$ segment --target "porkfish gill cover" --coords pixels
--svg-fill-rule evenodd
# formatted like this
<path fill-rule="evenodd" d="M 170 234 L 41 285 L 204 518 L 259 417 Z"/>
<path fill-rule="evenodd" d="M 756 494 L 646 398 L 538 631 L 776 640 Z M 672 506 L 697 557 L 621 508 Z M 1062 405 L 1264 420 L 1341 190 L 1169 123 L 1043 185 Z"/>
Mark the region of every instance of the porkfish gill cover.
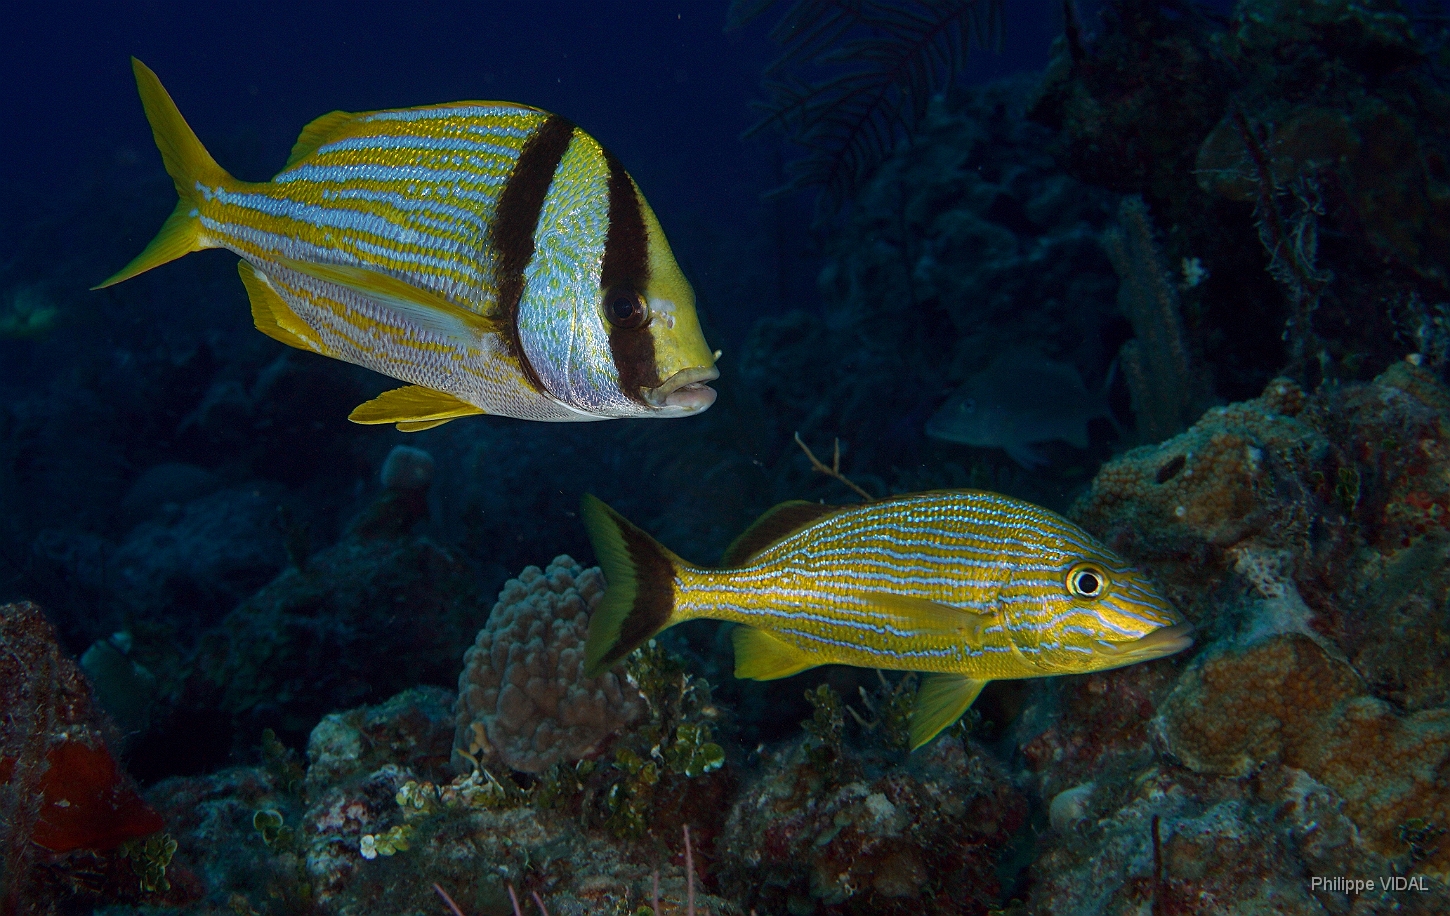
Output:
<path fill-rule="evenodd" d="M 359 406 L 350 419 L 418 431 L 467 415 L 492 414 L 542 421 L 684 416 L 705 410 L 714 402 L 715 359 L 698 326 L 693 289 L 680 271 L 653 211 L 619 162 L 588 135 L 561 116 L 507 102 L 470 102 L 363 113 L 331 112 L 306 125 L 283 170 L 267 183 L 247 183 L 231 177 L 211 159 L 151 70 L 132 59 L 140 96 L 180 202 L 155 239 L 137 258 L 97 288 L 113 285 L 193 251 L 221 246 L 242 256 L 239 268 L 257 329 L 285 344 L 360 365 L 410 383 Z"/>
<path fill-rule="evenodd" d="M 789 501 L 769 511 L 727 549 L 722 569 L 689 565 L 596 498 L 584 497 L 583 518 L 608 582 L 605 596 L 590 621 L 585 672 L 592 676 L 614 664 L 657 632 L 684 621 L 706 618 L 741 624 L 733 633 L 737 677 L 765 680 L 786 677 L 817 665 L 836 664 L 925 672 L 910 728 L 913 751 L 961 717 L 988 681 L 1101 671 L 1168 655 L 1192 645 L 1192 629 L 1144 576 L 1073 523 L 1044 508 L 990 492 L 939 491 L 898 496 L 848 508 Z"/>

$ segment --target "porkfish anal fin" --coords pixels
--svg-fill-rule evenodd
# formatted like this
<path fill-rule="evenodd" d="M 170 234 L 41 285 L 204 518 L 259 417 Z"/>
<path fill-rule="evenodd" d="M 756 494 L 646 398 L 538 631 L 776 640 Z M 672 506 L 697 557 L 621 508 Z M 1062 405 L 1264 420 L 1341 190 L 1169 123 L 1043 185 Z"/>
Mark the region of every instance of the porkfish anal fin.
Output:
<path fill-rule="evenodd" d="M 333 111 L 319 117 L 305 125 L 291 151 L 283 169 L 284 171 L 317 151 L 319 147 L 333 138 L 347 124 L 351 122 L 358 116 L 355 112 Z"/>
<path fill-rule="evenodd" d="M 988 682 L 954 674 L 931 674 L 924 677 L 918 693 L 910 724 L 910 749 L 914 751 L 930 741 L 943 730 L 958 720 L 971 705 Z"/>
<path fill-rule="evenodd" d="M 788 677 L 821 663 L 801 650 L 760 629 L 741 625 L 731 633 L 735 656 L 735 677 L 743 679 L 770 680 Z"/>
<path fill-rule="evenodd" d="M 775 543 L 840 510 L 840 507 L 797 500 L 780 503 L 768 510 L 746 529 L 727 547 L 722 556 L 721 567 L 732 567 L 744 565 Z"/>
<path fill-rule="evenodd" d="M 259 331 L 272 338 L 290 346 L 327 356 L 334 355 L 314 335 L 311 328 L 305 324 L 286 303 L 272 286 L 267 277 L 248 261 L 243 260 L 238 263 L 238 271 L 249 298 L 254 324 Z"/>
<path fill-rule="evenodd" d="M 485 410 L 446 393 L 418 385 L 411 385 L 384 392 L 377 397 L 355 408 L 348 418 L 353 422 L 366 425 L 394 423 L 401 432 L 416 432 L 431 428 L 460 417 L 485 414 Z"/>
<path fill-rule="evenodd" d="M 400 316 L 417 327 L 435 332 L 447 339 L 463 342 L 476 340 L 484 334 L 496 332 L 498 328 L 496 321 L 453 303 L 439 295 L 382 272 L 362 267 L 306 262 L 288 258 L 278 258 L 276 263 L 285 268 L 315 279 L 345 288 Z"/>

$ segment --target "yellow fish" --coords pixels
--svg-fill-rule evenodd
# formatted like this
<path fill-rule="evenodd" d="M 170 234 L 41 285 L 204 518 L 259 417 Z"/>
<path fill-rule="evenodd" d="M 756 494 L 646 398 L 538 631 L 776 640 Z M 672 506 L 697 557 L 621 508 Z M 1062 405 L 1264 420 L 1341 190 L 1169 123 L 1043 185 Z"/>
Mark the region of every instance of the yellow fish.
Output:
<path fill-rule="evenodd" d="M 619 162 L 592 138 L 561 116 L 508 102 L 472 102 L 363 113 L 331 112 L 306 125 L 283 170 L 267 183 L 240 182 L 214 163 L 151 70 L 132 59 L 140 96 L 180 202 L 157 236 L 137 258 L 97 288 L 109 286 L 199 249 L 222 247 L 237 253 L 256 328 L 288 345 L 354 363 L 410 383 L 359 406 L 350 417 L 358 423 L 395 423 L 404 431 L 420 431 L 468 414 L 495 414 L 543 422 L 681 416 L 705 411 L 714 401 L 715 358 L 702 336 L 691 286 L 680 271 L 653 211 Z"/>
<path fill-rule="evenodd" d="M 913 751 L 961 717 L 988 681 L 1101 671 L 1171 654 L 1192 645 L 1192 628 L 1141 574 L 1073 523 L 1043 508 L 998 494 L 974 491 L 940 491 L 903 495 L 846 508 L 791 501 L 769 511 L 731 545 L 719 570 L 689 565 L 593 496 L 583 499 L 583 519 L 606 577 L 607 591 L 591 619 L 586 649 L 586 675 L 598 675 L 656 633 L 680 622 L 705 618 L 742 624 L 733 633 L 737 677 L 764 680 L 786 677 L 817 665 L 836 664 L 925 672 L 909 731 Z"/>

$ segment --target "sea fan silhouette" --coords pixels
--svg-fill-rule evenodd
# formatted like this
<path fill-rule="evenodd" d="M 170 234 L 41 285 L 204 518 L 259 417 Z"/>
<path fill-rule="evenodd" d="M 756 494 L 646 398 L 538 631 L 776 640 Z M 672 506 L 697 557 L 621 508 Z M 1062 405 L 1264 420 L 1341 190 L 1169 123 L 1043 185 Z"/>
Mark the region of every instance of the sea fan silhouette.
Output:
<path fill-rule="evenodd" d="M 780 56 L 767 67 L 762 81 L 768 100 L 758 104 L 764 115 L 743 134 L 748 137 L 772 125 L 782 128 L 790 140 L 808 149 L 806 156 L 790 164 L 791 178 L 777 193 L 820 186 L 822 209 L 835 212 L 887 155 L 900 137 L 910 132 L 923 117 L 932 96 L 945 90 L 964 66 L 970 45 L 997 45 L 1003 29 L 1003 0 L 795 0 L 768 34 L 782 49 Z M 777 6 L 781 0 L 733 0 L 727 16 L 727 29 L 739 27 Z"/>

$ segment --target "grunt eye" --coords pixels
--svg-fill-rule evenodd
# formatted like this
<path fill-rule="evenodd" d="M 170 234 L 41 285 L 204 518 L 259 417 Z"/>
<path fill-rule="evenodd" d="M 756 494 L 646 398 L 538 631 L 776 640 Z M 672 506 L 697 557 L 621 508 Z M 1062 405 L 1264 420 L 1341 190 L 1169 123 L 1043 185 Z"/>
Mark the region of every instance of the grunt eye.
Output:
<path fill-rule="evenodd" d="M 1067 575 L 1066 582 L 1068 590 L 1074 597 L 1090 599 L 1101 597 L 1107 589 L 1109 581 L 1106 571 L 1092 563 L 1080 563 L 1072 568 Z"/>
<path fill-rule="evenodd" d="M 634 329 L 642 327 L 649 322 L 650 314 L 648 303 L 638 291 L 629 287 L 618 287 L 606 293 L 604 309 L 607 318 L 613 326 L 623 329 Z"/>

